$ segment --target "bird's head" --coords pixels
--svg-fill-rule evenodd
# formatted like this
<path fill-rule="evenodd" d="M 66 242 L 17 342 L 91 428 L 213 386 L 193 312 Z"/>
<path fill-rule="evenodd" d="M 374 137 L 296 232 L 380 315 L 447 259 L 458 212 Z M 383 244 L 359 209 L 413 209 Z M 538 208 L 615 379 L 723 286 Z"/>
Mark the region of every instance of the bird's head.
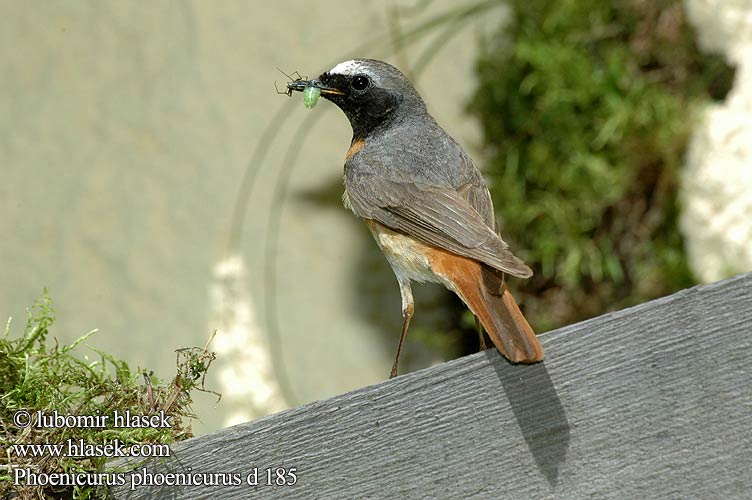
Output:
<path fill-rule="evenodd" d="M 345 114 L 349 120 L 356 138 L 362 138 L 395 120 L 414 114 L 426 112 L 425 104 L 411 83 L 399 70 L 385 62 L 369 59 L 354 59 L 337 65 L 314 80 L 299 80 L 288 83 L 289 91 L 303 91 L 307 88 L 312 87 L 319 89 L 323 97 L 337 105 Z"/>

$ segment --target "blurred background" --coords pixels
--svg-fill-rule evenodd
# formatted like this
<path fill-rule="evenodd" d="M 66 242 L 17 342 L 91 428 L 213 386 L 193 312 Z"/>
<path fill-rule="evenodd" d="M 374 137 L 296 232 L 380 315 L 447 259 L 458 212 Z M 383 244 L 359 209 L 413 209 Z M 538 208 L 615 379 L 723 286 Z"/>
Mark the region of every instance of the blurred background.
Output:
<path fill-rule="evenodd" d="M 393 274 L 364 225 L 341 206 L 342 163 L 352 135 L 344 115 L 326 101 L 307 111 L 299 98 L 276 94 L 287 78 L 280 71 L 312 77 L 353 56 L 382 58 L 398 66 L 414 81 L 437 121 L 470 152 L 489 182 L 506 241 L 537 273 L 531 280 L 511 282 L 522 308 L 539 333 L 686 288 L 752 270 L 752 0 L 656 0 L 360 1 L 327 0 L 309 4 L 282 0 L 275 2 L 0 2 L 0 123 L 0 316 L 22 326 L 26 310 L 47 286 L 58 314 L 53 332 L 64 344 L 97 327 L 100 332 L 87 342 L 167 379 L 174 374 L 175 348 L 204 345 L 214 330 L 217 359 L 206 382 L 224 396 L 219 404 L 211 394 L 195 398 L 198 434 L 381 381 L 388 376 L 401 325 L 399 293 Z M 472 318 L 452 294 L 435 285 L 416 286 L 416 309 L 401 367 L 403 373 L 478 350 Z"/>

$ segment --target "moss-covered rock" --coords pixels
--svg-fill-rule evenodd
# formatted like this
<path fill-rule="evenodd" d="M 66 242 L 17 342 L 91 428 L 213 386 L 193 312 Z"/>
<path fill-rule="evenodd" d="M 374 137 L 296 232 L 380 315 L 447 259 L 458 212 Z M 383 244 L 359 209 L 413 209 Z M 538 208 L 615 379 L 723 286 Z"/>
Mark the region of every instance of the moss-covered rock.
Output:
<path fill-rule="evenodd" d="M 498 37 L 487 42 L 478 63 L 479 85 L 470 109 L 482 120 L 488 157 L 486 169 L 504 237 L 516 252 L 535 268 L 536 274 L 530 281 L 516 283 L 534 326 L 543 330 L 654 298 L 693 284 L 677 223 L 678 175 L 699 103 L 726 95 L 733 75 L 720 58 L 699 53 L 679 0 L 602 2 L 598 0 L 511 0 L 511 18 Z"/>

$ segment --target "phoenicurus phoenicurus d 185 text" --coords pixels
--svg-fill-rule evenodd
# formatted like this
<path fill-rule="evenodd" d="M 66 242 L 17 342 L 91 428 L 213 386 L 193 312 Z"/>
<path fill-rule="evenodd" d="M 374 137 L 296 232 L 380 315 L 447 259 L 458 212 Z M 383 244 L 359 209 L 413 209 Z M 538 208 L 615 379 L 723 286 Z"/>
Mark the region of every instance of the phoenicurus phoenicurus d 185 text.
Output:
<path fill-rule="evenodd" d="M 391 376 L 396 376 L 401 349 L 414 311 L 411 281 L 440 283 L 457 294 L 474 314 L 501 354 L 514 363 L 533 363 L 543 359 L 543 349 L 505 284 L 505 274 L 526 279 L 532 275 L 531 269 L 511 252 L 499 233 L 490 194 L 481 174 L 467 153 L 433 119 L 415 88 L 399 70 L 385 62 L 367 59 L 356 59 L 341 63 L 313 80 L 296 80 L 288 83 L 288 91 L 315 92 L 338 106 L 349 119 L 353 132 L 351 145 L 345 156 L 345 181 L 344 204 L 367 223 L 378 245 L 391 265 L 398 281 L 402 302 L 403 325 Z"/>

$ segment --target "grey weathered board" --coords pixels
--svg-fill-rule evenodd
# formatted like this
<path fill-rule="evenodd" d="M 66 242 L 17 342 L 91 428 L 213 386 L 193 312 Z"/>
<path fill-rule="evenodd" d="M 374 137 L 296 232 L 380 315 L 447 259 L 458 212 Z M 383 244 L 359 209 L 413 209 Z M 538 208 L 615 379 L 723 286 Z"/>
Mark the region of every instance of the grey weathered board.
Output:
<path fill-rule="evenodd" d="M 147 465 L 149 473 L 186 472 L 237 472 L 244 478 L 249 471 L 277 467 L 296 468 L 297 483 L 293 486 L 179 487 L 120 488 L 111 492 L 116 499 L 376 498 L 615 499 L 752 499 L 752 273 L 715 284 L 699 287 L 541 335 L 547 357 L 544 363 L 530 366 L 510 365 L 492 350 L 459 359 L 323 401 L 307 405 L 175 445 L 170 460 Z"/>

